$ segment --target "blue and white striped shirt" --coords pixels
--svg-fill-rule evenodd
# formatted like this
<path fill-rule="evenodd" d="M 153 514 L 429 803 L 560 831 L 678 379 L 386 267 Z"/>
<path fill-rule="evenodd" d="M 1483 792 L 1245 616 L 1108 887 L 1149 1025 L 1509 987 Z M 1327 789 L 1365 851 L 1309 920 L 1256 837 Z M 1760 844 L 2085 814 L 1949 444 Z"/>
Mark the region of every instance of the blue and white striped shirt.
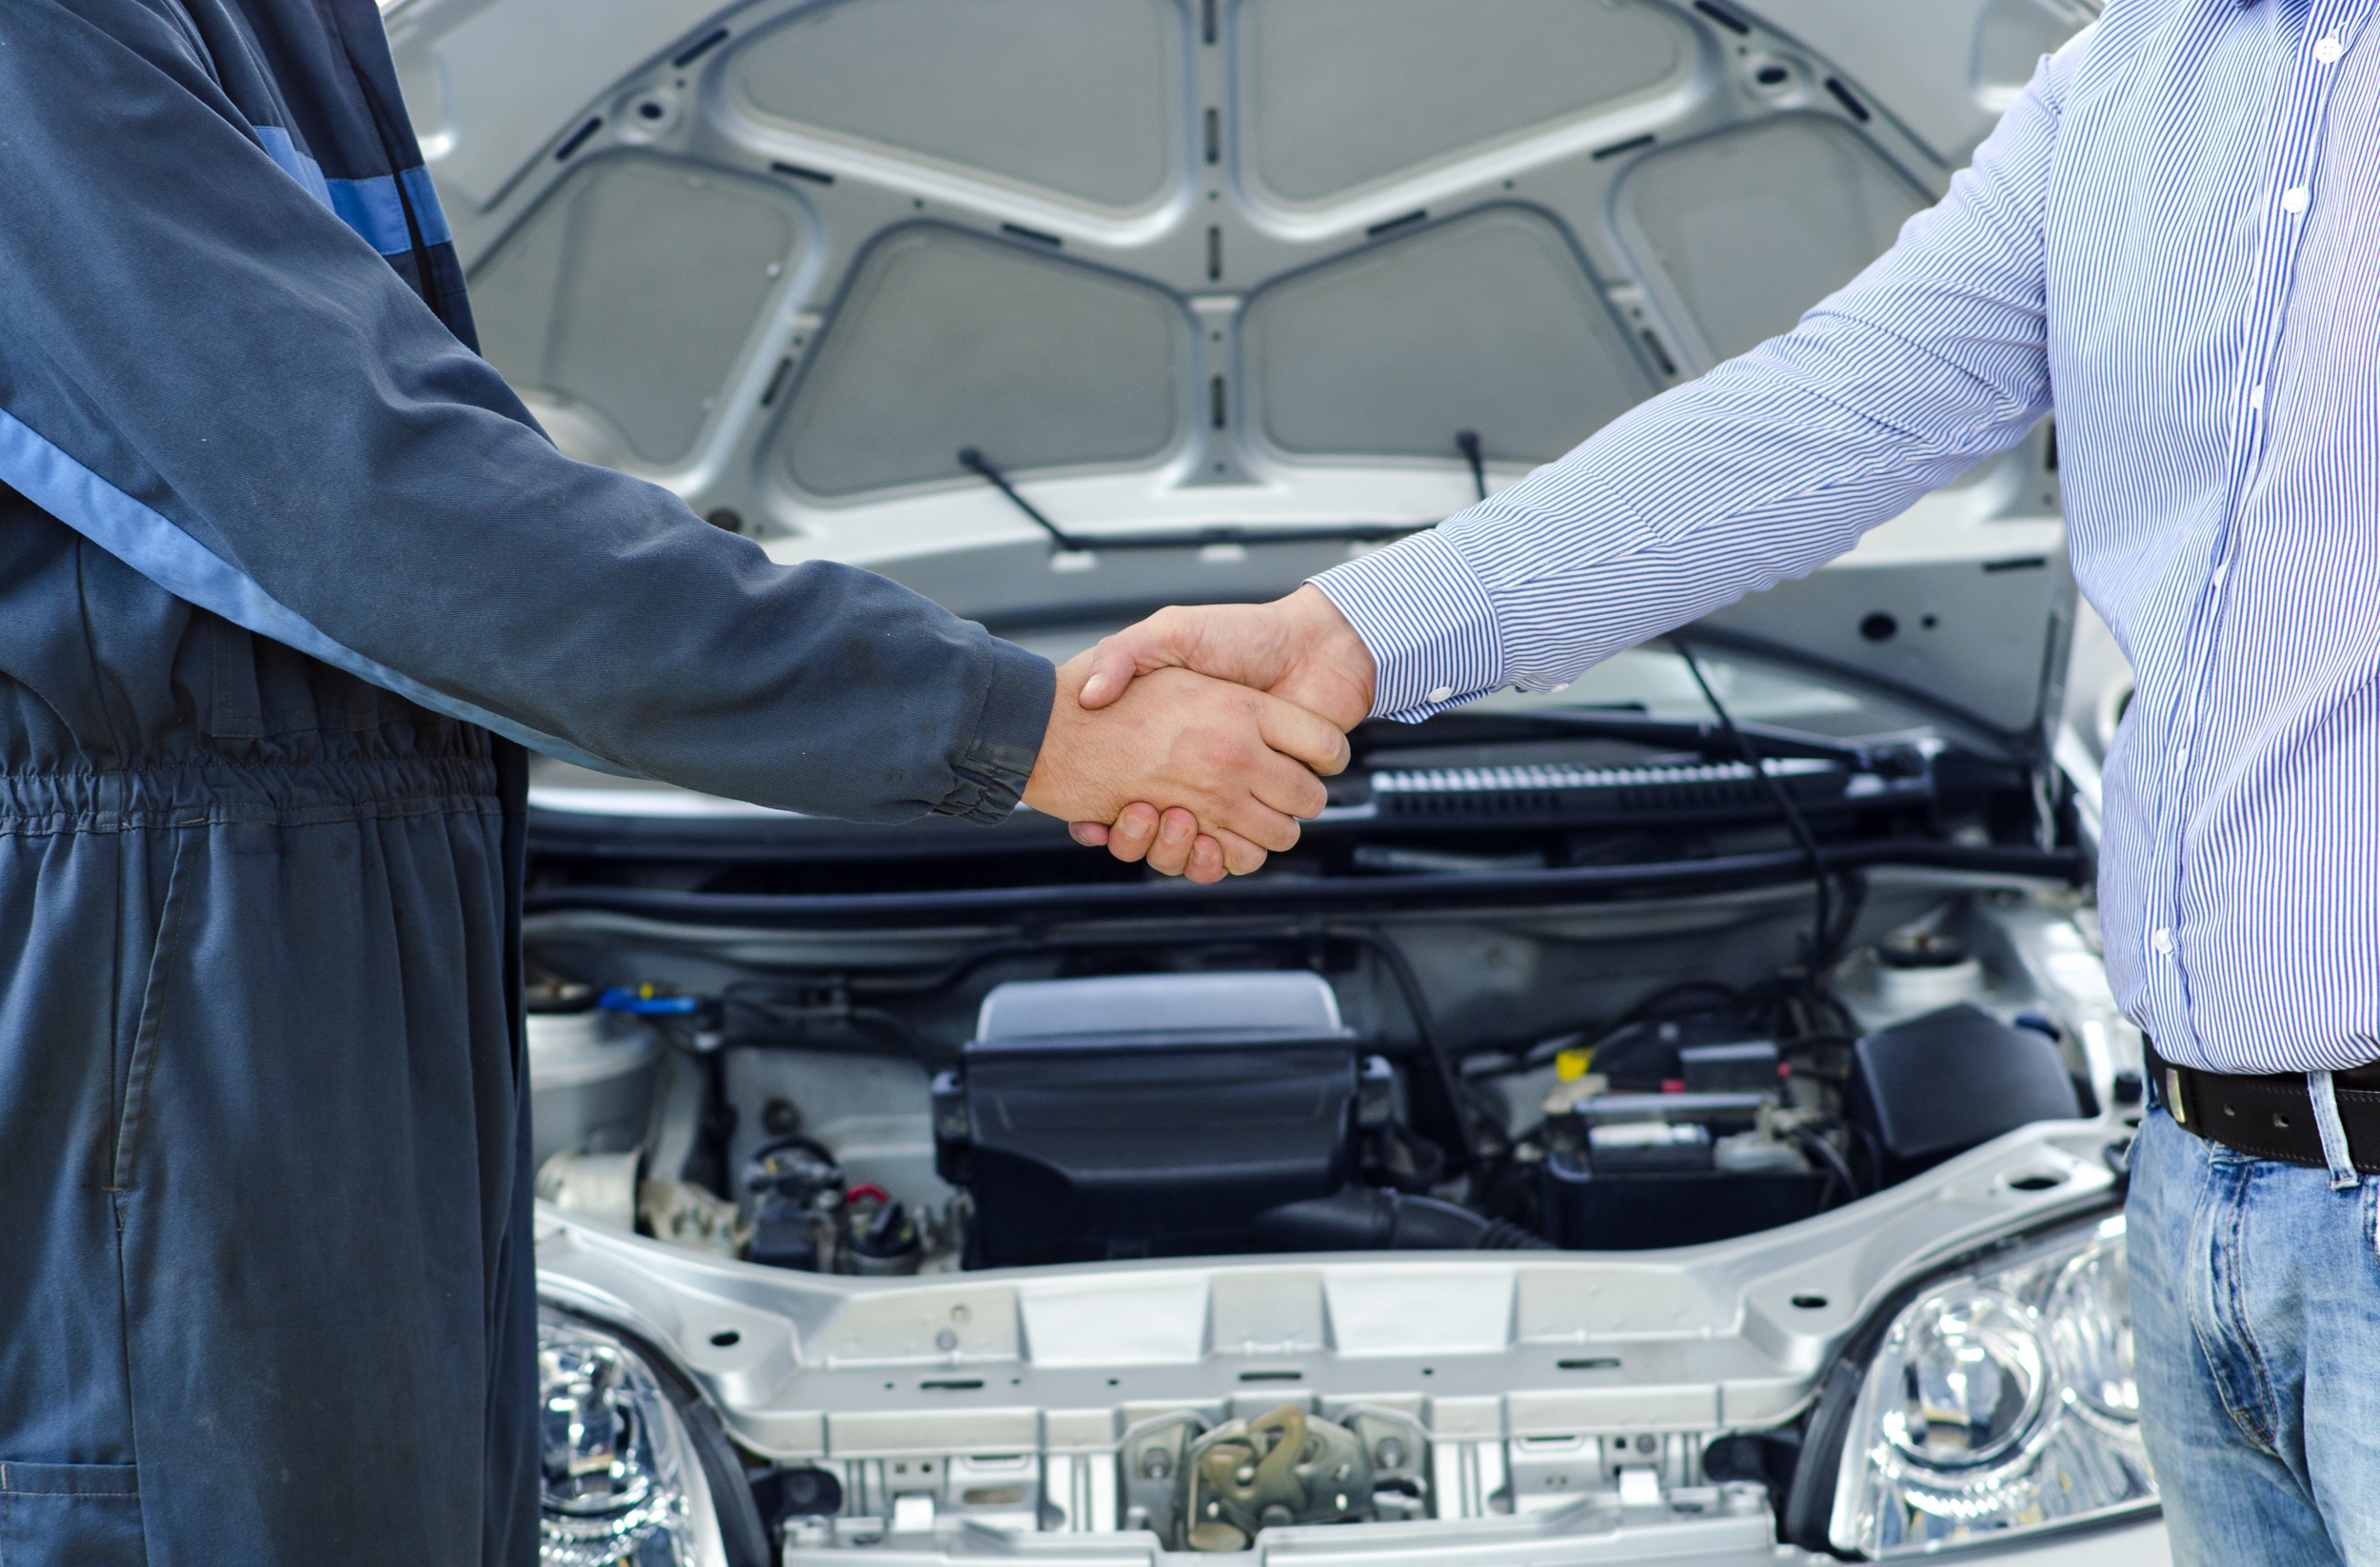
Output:
<path fill-rule="evenodd" d="M 2105 772 L 2100 901 L 2110 975 L 2120 1002 L 2172 1061 L 2236 1073 L 2338 1068 L 2380 1058 L 2380 35 L 2360 39 L 2374 0 L 2113 0 L 2097 24 L 2048 60 L 1938 206 L 1910 221 L 1894 248 L 1783 336 L 1630 412 L 1564 458 L 1435 529 L 1316 579 L 1371 646 L 1381 672 L 1377 712 L 1408 719 L 1500 686 L 1553 689 L 1602 658 L 1834 557 L 1922 494 L 2019 439 L 2055 403 L 2072 559 L 2079 584 L 2134 665 L 2138 688 Z"/>

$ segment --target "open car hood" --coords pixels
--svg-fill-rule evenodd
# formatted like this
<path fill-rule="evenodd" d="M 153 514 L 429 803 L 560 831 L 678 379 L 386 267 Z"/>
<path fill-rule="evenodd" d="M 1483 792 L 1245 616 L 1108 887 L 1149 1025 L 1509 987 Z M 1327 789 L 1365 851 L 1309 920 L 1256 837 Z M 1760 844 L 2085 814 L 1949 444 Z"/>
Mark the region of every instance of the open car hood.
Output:
<path fill-rule="evenodd" d="M 399 0 L 387 19 L 407 96 L 470 280 L 486 351 L 568 452 L 651 477 L 784 560 L 825 555 L 879 568 L 1002 630 L 1130 613 L 1160 602 L 1269 595 L 1361 545 L 1324 533 L 1423 526 L 1472 501 L 1471 432 L 1492 486 L 1555 458 L 1625 408 L 1773 334 L 1888 245 L 1902 221 L 1935 197 L 2038 57 L 2089 19 L 2087 0 L 1939 0 L 1880 15 L 1850 0 Z M 2032 748 L 2054 707 L 2072 608 L 2050 442 L 2044 433 L 1876 532 L 1844 563 L 1714 616 L 1708 629 L 1929 698 Z M 1081 548 L 1062 547 L 959 456 L 974 447 Z M 1165 549 L 1099 547 L 1150 532 L 1185 541 Z"/>

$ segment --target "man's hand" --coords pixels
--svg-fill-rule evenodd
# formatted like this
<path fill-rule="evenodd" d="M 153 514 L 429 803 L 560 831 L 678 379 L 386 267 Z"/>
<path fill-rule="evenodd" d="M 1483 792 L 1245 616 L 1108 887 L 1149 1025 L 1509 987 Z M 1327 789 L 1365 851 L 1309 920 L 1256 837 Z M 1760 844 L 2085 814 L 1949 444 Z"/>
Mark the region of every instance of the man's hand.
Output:
<path fill-rule="evenodd" d="M 1321 590 L 1308 585 L 1271 605 L 1170 607 L 1101 641 L 1088 655 L 1092 670 L 1080 694 L 1081 705 L 1095 709 L 1114 702 L 1140 679 L 1168 668 L 1185 668 L 1265 691 L 1349 730 L 1369 713 L 1374 698 L 1376 671 L 1370 651 Z M 1199 867 L 1230 859 L 1220 841 L 1199 831 L 1200 823 L 1190 811 L 1136 801 L 1112 819 L 1076 822 L 1070 830 L 1078 843 L 1107 845 L 1121 861 L 1141 860 L 1167 875 L 1190 873 L 1200 881 Z"/>
<path fill-rule="evenodd" d="M 1096 709 L 1116 700 L 1136 678 L 1168 666 L 1186 668 L 1269 693 L 1330 720 L 1342 730 L 1351 729 L 1368 714 L 1374 700 L 1376 672 L 1371 654 L 1348 622 L 1320 590 L 1310 584 L 1271 604 L 1169 607 L 1102 640 L 1090 651 L 1091 674 L 1081 693 L 1081 706 Z"/>
<path fill-rule="evenodd" d="M 1153 666 L 1147 677 L 1105 697 L 1096 713 L 1080 699 L 1094 655 L 1086 654 L 1061 667 L 1049 728 L 1022 798 L 1033 809 L 1072 821 L 1112 822 L 1135 802 L 1164 801 L 1191 827 L 1173 871 L 1205 883 L 1257 869 L 1267 855 L 1296 844 L 1299 819 L 1319 813 L 1326 796 L 1319 777 L 1342 770 L 1349 756 L 1344 735 L 1329 722 L 1287 701 L 1181 668 Z"/>

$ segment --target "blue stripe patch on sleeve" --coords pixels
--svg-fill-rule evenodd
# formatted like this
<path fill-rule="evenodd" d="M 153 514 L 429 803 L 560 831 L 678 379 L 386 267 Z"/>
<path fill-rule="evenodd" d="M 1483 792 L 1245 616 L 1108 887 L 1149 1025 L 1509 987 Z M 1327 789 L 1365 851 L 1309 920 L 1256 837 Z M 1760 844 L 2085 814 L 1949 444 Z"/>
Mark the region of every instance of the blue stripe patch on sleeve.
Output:
<path fill-rule="evenodd" d="M 272 159 L 384 256 L 406 254 L 415 249 L 417 225 L 420 246 L 430 247 L 449 242 L 452 236 L 426 169 L 417 166 L 396 174 L 356 179 L 327 179 L 316 161 L 299 149 L 287 130 L 279 127 L 258 126 L 251 128 Z M 408 225 L 406 208 L 409 199 L 414 222 Z"/>

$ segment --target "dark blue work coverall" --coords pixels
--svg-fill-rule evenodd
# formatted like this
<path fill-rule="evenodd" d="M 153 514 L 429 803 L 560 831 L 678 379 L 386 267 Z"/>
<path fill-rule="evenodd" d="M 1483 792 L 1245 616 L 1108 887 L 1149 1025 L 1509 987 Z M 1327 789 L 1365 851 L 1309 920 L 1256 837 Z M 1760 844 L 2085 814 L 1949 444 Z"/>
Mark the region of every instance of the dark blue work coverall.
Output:
<path fill-rule="evenodd" d="M 0 0 L 0 1561 L 9 1567 L 523 1565 L 535 1559 L 533 1312 L 515 965 L 524 743 L 734 797 L 864 820 L 1004 814 L 1034 762 L 1055 685 L 1048 664 L 873 575 L 824 563 L 783 568 L 649 485 L 562 458 L 471 345 L 459 272 L 402 107 L 373 0 Z"/>

